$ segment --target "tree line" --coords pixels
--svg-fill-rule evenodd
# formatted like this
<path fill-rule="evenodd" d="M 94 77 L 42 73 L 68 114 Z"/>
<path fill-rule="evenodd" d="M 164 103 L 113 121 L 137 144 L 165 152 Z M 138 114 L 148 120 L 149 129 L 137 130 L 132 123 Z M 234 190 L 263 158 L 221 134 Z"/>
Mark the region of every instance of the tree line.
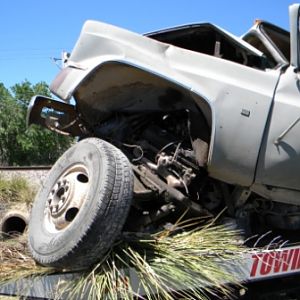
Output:
<path fill-rule="evenodd" d="M 41 165 L 49 165 L 55 162 L 58 157 L 73 143 L 73 139 L 69 137 L 63 136 L 36 125 L 32 125 L 27 129 L 26 122 L 27 107 L 33 95 L 41 95 L 50 96 L 51 94 L 48 86 L 44 81 L 33 85 L 29 81 L 25 80 L 24 82 L 16 84 L 9 89 L 5 87 L 3 83 L 0 83 L 0 165 L 20 166 Z"/>

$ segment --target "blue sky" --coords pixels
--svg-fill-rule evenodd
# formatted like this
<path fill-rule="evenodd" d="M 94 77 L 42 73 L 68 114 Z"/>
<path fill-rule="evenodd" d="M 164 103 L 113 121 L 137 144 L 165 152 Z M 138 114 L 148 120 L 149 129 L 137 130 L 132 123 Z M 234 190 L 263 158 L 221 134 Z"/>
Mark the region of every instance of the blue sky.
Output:
<path fill-rule="evenodd" d="M 45 81 L 49 84 L 59 71 L 58 67 L 51 61 L 51 57 L 59 57 L 62 50 L 71 51 L 85 20 L 90 19 L 97 20 L 119 26 L 139 33 L 143 33 L 176 25 L 206 21 L 214 23 L 239 36 L 248 30 L 252 25 L 255 19 L 263 19 L 276 24 L 286 29 L 289 27 L 288 12 L 288 6 L 295 2 L 286 0 L 225 0 L 221 1 L 213 0 L 153 0 L 149 1 L 137 0 L 118 1 L 114 0 L 103 1 L 99 0 L 86 0 L 82 1 L 70 0 L 0 0 L 0 81 L 8 88 L 27 79 L 32 83 Z"/>

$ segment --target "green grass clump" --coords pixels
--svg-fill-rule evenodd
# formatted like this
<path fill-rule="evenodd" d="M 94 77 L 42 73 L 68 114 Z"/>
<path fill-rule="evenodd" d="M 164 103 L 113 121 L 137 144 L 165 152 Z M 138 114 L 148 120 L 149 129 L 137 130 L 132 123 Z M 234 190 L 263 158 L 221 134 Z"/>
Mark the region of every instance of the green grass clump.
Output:
<path fill-rule="evenodd" d="M 10 179 L 0 178 L 0 203 L 6 204 L 23 203 L 30 204 L 33 200 L 36 193 L 36 189 L 34 187 L 30 186 L 27 180 L 21 177 L 14 177 Z"/>
<path fill-rule="evenodd" d="M 157 234 L 152 235 L 140 233 L 123 233 L 122 238 L 117 244 L 113 246 L 107 255 L 91 269 L 80 272 L 76 278 L 70 282 L 60 283 L 57 289 L 57 300 L 63 295 L 68 295 L 68 299 L 121 299 L 125 300 L 144 299 L 166 300 L 179 299 L 209 299 L 214 296 L 225 296 L 229 299 L 232 294 L 232 284 L 240 287 L 239 278 L 242 271 L 238 268 L 246 250 L 240 241 L 239 232 L 223 225 L 217 225 L 212 222 L 207 225 L 198 225 L 193 221 L 178 224 L 169 230 L 165 230 Z M 41 276 L 54 273 L 63 273 L 65 270 L 55 270 L 38 266 L 30 256 L 27 247 L 24 236 L 17 239 L 13 239 L 7 242 L 0 242 L 0 284 L 12 280 Z M 235 264 L 235 274 L 229 271 L 229 267 Z"/>
<path fill-rule="evenodd" d="M 175 299 L 208 299 L 212 296 L 221 295 L 230 297 L 232 291 L 227 283 L 240 285 L 238 278 L 242 271 L 235 267 L 236 273 L 232 275 L 227 266 L 234 264 L 238 266 L 245 249 L 238 240 L 238 233 L 222 225 L 216 226 L 211 225 L 200 227 L 177 234 L 171 231 L 165 231 L 157 235 L 153 235 L 147 238 L 136 237 L 132 236 L 113 248 L 104 260 L 97 264 L 94 269 L 81 275 L 79 279 L 69 285 L 65 289 L 72 299 L 80 299 L 83 294 L 85 299 L 121 299 L 130 300 L 137 299 L 137 295 L 144 295 L 140 299 L 170 300 Z"/>

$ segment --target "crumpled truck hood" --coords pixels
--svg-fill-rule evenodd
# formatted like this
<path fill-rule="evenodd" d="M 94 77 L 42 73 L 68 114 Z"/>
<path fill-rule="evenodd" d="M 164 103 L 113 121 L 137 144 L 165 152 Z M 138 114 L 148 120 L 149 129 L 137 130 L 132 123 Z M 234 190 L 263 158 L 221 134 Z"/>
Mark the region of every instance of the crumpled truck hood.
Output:
<path fill-rule="evenodd" d="M 157 37 L 188 28 L 196 28 L 202 26 L 210 26 L 214 30 L 223 34 L 241 47 L 253 55 L 262 56 L 262 53 L 239 38 L 214 25 L 207 23 L 180 26 L 147 34 L 143 36 L 115 26 L 95 21 L 87 21 L 83 27 L 79 38 L 65 66 L 52 83 L 50 88 L 53 93 L 63 100 L 67 101 L 73 96 L 74 92 L 86 76 L 96 68 L 107 62 L 120 62 L 140 68 L 179 83 L 189 89 L 193 89 L 193 85 L 191 76 L 186 76 L 186 73 L 192 72 L 195 68 L 194 59 L 201 61 L 200 57 L 204 54 L 187 50 L 165 43 L 155 40 Z M 209 64 L 218 58 L 211 57 L 207 60 Z M 189 68 L 189 72 L 184 71 Z M 218 68 L 214 69 L 217 73 Z M 183 69 L 181 73 L 179 69 Z"/>

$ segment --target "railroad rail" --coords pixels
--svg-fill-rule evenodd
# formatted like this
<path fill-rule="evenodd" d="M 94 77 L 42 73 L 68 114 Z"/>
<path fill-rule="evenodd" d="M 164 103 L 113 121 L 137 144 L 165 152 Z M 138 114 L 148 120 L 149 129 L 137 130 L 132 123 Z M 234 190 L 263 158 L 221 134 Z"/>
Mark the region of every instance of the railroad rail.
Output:
<path fill-rule="evenodd" d="M 43 182 L 46 177 L 48 172 L 51 168 L 51 166 L 0 166 L 0 178 L 9 179 L 15 178 L 16 177 L 20 177 L 25 179 L 29 182 L 28 183 L 34 186 L 40 186 Z"/>
<path fill-rule="evenodd" d="M 46 166 L 0 166 L 0 171 L 18 171 L 18 170 L 22 171 L 33 170 L 50 170 L 52 166 L 48 166 L 50 165 Z"/>

